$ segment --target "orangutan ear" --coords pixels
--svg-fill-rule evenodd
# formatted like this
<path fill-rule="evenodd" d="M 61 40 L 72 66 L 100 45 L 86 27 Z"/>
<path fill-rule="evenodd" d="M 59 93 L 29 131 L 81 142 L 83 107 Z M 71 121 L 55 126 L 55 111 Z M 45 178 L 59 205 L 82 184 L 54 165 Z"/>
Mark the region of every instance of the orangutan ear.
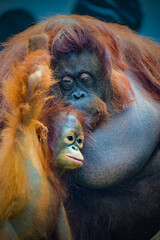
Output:
<path fill-rule="evenodd" d="M 29 40 L 29 46 L 28 44 L 29 51 L 35 51 L 39 49 L 48 49 L 48 36 L 45 34 L 41 34 L 39 35 L 31 36 Z"/>

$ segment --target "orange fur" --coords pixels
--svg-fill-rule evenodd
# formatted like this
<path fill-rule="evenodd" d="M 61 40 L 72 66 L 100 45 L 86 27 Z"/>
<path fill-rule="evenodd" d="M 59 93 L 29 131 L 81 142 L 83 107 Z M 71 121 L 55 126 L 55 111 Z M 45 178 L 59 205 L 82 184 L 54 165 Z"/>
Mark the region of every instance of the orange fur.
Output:
<path fill-rule="evenodd" d="M 93 39 L 91 52 L 97 48 L 99 51 L 99 57 L 102 61 L 104 47 L 110 56 L 111 71 L 109 71 L 106 80 L 110 80 L 113 93 L 113 105 L 116 110 L 127 107 L 134 99 L 134 95 L 130 84 L 125 73 L 130 70 L 137 78 L 140 83 L 151 96 L 153 98 L 160 102 L 160 49 L 159 45 L 148 39 L 140 36 L 126 27 L 110 23 L 104 23 L 99 20 L 86 16 L 70 15 L 72 16 L 57 16 L 36 25 L 17 35 L 4 44 L 4 49 L 0 54 L 0 84 L 1 90 L 0 101 L 1 105 L 0 120 L 5 126 L 1 133 L 0 156 L 0 167 L 1 171 L 0 178 L 0 222 L 1 222 L 15 215 L 25 207 L 30 198 L 30 195 L 25 166 L 28 157 L 31 157 L 32 163 L 38 172 L 43 178 L 43 185 L 41 189 L 41 194 L 38 200 L 37 209 L 40 213 L 38 216 L 42 224 L 37 223 L 36 230 L 40 231 L 46 221 L 48 205 L 50 201 L 55 207 L 53 215 L 56 217 L 56 207 L 59 208 L 59 200 L 61 197 L 61 188 L 58 179 L 54 177 L 54 172 L 51 171 L 51 160 L 50 153 L 46 144 L 47 126 L 52 128 L 52 120 L 59 109 L 54 103 L 51 109 L 51 103 L 48 96 L 48 89 L 54 82 L 51 77 L 50 61 L 56 61 L 56 56 L 53 50 L 55 42 L 58 50 L 68 51 L 74 44 L 67 45 L 60 48 L 61 32 L 71 39 L 82 49 L 83 38 L 84 34 L 88 40 Z M 49 47 L 51 58 L 47 51 L 43 49 L 28 53 L 28 44 L 30 37 L 42 33 L 48 34 L 49 40 Z M 46 185 L 48 182 L 48 178 L 50 178 L 56 196 L 52 200 L 47 190 Z M 97 103 L 100 117 L 106 116 L 108 112 L 104 104 Z M 40 138 L 43 142 L 38 142 Z M 44 202 L 44 194 L 46 198 Z"/>
<path fill-rule="evenodd" d="M 60 186 L 50 169 L 50 164 L 47 156 L 48 152 L 43 150 L 40 142 L 39 142 L 37 134 L 37 129 L 41 128 L 44 132 L 43 135 L 44 140 L 43 145 L 45 145 L 45 132 L 47 132 L 47 128 L 40 121 L 41 115 L 44 107 L 48 99 L 48 90 L 50 86 L 54 84 L 54 80 L 51 77 L 51 71 L 49 67 L 50 59 L 49 53 L 45 50 L 38 50 L 35 52 L 28 53 L 25 59 L 21 64 L 19 63 L 14 67 L 12 69 L 12 74 L 7 82 L 5 79 L 3 83 L 2 93 L 5 103 L 3 106 L 1 113 L 4 119 L 6 126 L 1 135 L 0 156 L 0 167 L 1 171 L 0 178 L 0 207 L 0 222 L 5 220 L 19 212 L 26 204 L 30 197 L 27 180 L 27 174 L 25 169 L 25 165 L 28 158 L 32 159 L 32 164 L 43 178 L 43 185 L 49 176 L 55 190 L 55 194 L 59 195 Z M 58 196 L 54 198 L 55 204 L 55 208 L 59 203 L 59 198 Z M 42 216 L 44 219 L 42 208 Z M 46 206 L 43 203 L 42 206 Z"/>
<path fill-rule="evenodd" d="M 117 71 L 113 70 L 112 73 L 111 77 L 113 93 L 113 104 L 116 110 L 121 110 L 122 108 L 124 109 L 128 107 L 128 103 L 133 101 L 135 100 L 134 95 L 134 94 L 131 87 L 129 82 L 128 82 L 127 78 L 122 71 Z"/>
<path fill-rule="evenodd" d="M 127 68 L 134 73 L 150 95 L 158 101 L 160 101 L 160 82 L 159 78 L 160 74 L 160 49 L 159 45 L 148 39 L 140 36 L 127 28 L 127 27 L 116 24 L 108 23 L 104 23 L 99 20 L 86 16 L 71 15 L 69 16 L 56 16 L 36 25 L 17 35 L 4 44 L 5 48 L 0 55 L 0 61 L 1 65 L 0 74 L 0 78 L 8 79 L 12 71 L 11 67 L 17 60 L 22 61 L 25 56 L 29 38 L 34 35 L 44 33 L 48 34 L 50 39 L 49 44 L 50 51 L 54 42 L 58 38 L 58 34 L 63 30 L 67 28 L 70 32 L 70 26 L 77 26 L 87 33 L 92 33 L 95 38 L 107 49 L 111 56 L 111 61 L 113 69 L 119 73 L 125 72 Z M 121 83 L 128 89 L 124 98 L 122 95 L 121 99 L 125 100 L 125 103 L 132 101 L 133 97 L 130 85 L 128 80 L 122 73 Z M 117 84 L 117 89 L 114 95 L 115 97 L 119 96 L 121 91 L 119 91 L 120 84 Z M 123 107 L 124 102 L 117 101 Z"/>

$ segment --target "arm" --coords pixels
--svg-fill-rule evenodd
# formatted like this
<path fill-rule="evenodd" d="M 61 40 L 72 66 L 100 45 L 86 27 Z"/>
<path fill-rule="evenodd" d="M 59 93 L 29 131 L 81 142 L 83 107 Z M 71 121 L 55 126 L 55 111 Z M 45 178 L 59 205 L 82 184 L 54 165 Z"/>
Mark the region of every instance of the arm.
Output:
<path fill-rule="evenodd" d="M 0 239 L 3 240 L 19 240 L 19 238 L 18 238 L 16 233 L 13 228 L 11 224 L 7 221 L 6 223 L 2 224 L 0 224 Z"/>
<path fill-rule="evenodd" d="M 140 88 L 133 81 L 134 85 L 133 88 L 135 93 L 136 101 L 132 103 L 128 109 L 123 110 L 119 113 L 113 112 L 109 119 L 92 132 L 92 143 L 86 143 L 82 151 L 86 160 L 82 169 L 78 169 L 76 173 L 76 177 L 82 186 L 100 189 L 107 188 L 125 180 L 129 177 L 137 174 L 146 164 L 153 154 L 158 145 L 160 130 L 160 107 L 155 101 L 147 96 L 145 92 L 142 95 L 142 89 Z"/>
<path fill-rule="evenodd" d="M 56 240 L 72 240 L 72 236 L 68 220 L 65 208 L 64 207 L 63 203 L 62 202 L 59 210 L 59 213 L 56 226 L 55 230 L 55 234 Z"/>

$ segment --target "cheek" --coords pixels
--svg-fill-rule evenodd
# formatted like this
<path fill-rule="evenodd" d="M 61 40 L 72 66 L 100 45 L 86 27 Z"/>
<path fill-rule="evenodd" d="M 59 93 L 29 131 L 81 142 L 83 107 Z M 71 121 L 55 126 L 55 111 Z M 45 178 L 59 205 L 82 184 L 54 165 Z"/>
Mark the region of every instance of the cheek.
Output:
<path fill-rule="evenodd" d="M 61 166 L 62 168 L 66 168 L 64 167 L 68 166 L 69 163 L 67 159 L 66 160 L 66 155 L 62 152 L 59 154 L 58 155 L 56 159 L 56 164 L 57 166 Z"/>
<path fill-rule="evenodd" d="M 73 170 L 78 168 L 80 167 L 79 164 L 78 166 L 76 162 L 72 161 L 67 157 L 65 153 L 61 152 L 63 153 L 61 153 L 57 156 L 56 163 L 56 167 L 57 167 L 66 171 L 67 170 Z"/>
<path fill-rule="evenodd" d="M 98 79 L 94 87 L 94 90 L 97 97 L 101 98 L 105 95 L 107 86 L 106 87 L 106 82 L 105 84 L 104 80 L 100 79 Z"/>
<path fill-rule="evenodd" d="M 70 99 L 71 100 L 72 99 L 72 95 L 74 91 L 74 89 L 70 90 L 65 90 L 61 87 L 60 89 L 64 102 L 67 98 L 67 100 Z"/>
<path fill-rule="evenodd" d="M 58 134 L 57 137 L 55 140 L 54 154 L 57 160 L 57 158 L 61 153 L 63 155 L 64 154 L 65 144 L 62 138 L 60 137 L 59 136 Z"/>

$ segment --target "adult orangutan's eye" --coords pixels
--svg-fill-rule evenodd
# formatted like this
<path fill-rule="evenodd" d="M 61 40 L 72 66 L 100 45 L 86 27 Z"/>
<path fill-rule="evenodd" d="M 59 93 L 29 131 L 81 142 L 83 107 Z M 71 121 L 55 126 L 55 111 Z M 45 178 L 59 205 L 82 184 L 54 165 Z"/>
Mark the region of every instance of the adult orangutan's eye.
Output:
<path fill-rule="evenodd" d="M 85 84 L 89 84 L 89 85 L 93 84 L 93 80 L 91 76 L 87 73 L 82 73 L 80 77 L 80 81 Z"/>
<path fill-rule="evenodd" d="M 66 89 L 68 89 L 72 88 L 73 84 L 73 79 L 72 78 L 68 76 L 64 76 L 61 81 L 62 86 Z"/>

